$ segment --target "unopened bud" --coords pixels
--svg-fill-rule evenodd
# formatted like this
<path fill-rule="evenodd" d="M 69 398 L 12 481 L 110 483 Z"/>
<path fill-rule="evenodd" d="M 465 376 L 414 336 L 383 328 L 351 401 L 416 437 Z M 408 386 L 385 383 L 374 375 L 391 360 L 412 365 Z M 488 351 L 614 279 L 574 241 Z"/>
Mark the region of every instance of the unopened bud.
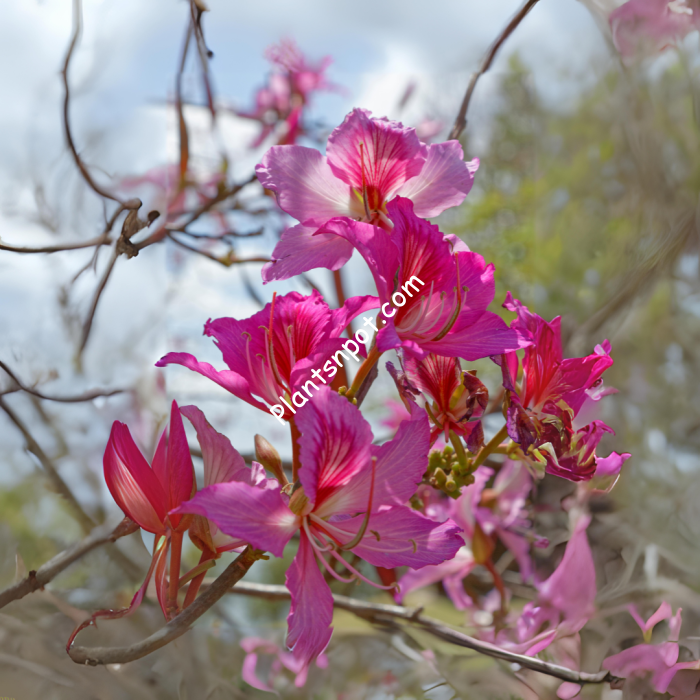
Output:
<path fill-rule="evenodd" d="M 437 468 L 434 473 L 434 477 L 437 484 L 439 488 L 443 488 L 445 486 L 447 479 L 446 475 L 442 468 Z"/>
<path fill-rule="evenodd" d="M 477 523 L 474 529 L 474 533 L 472 539 L 472 552 L 475 562 L 479 564 L 483 564 L 489 561 L 494 550 L 495 545 L 493 540 L 490 536 L 486 535 Z"/>
<path fill-rule="evenodd" d="M 282 486 L 285 486 L 288 482 L 282 466 L 282 461 L 278 452 L 270 442 L 261 435 L 257 434 L 254 436 L 256 460 L 266 469 L 275 476 Z"/>

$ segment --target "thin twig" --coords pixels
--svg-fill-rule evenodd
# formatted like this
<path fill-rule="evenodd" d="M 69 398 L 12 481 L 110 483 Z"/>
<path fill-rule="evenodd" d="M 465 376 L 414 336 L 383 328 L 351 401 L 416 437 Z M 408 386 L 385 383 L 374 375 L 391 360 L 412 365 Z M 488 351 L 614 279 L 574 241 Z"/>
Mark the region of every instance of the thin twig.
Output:
<path fill-rule="evenodd" d="M 42 588 L 58 575 L 72 564 L 93 550 L 105 544 L 114 542 L 118 539 L 137 531 L 140 528 L 126 517 L 115 529 L 107 529 L 103 526 L 96 528 L 88 537 L 59 553 L 35 571 L 30 571 L 26 578 L 0 592 L 0 608 L 15 600 L 21 599 L 27 595 Z"/>
<path fill-rule="evenodd" d="M 181 247 L 195 253 L 201 255 L 226 267 L 236 264 L 243 264 L 252 262 L 261 263 L 270 262 L 270 259 L 262 256 L 243 259 L 236 258 L 234 249 L 230 249 L 226 255 L 220 256 L 216 256 L 208 251 L 191 246 L 175 237 L 172 232 L 168 232 L 167 236 L 175 243 Z"/>
<path fill-rule="evenodd" d="M 513 663 L 525 668 L 558 678 L 564 681 L 583 684 L 609 682 L 616 679 L 608 672 L 590 673 L 580 672 L 535 658 L 515 653 L 469 636 L 457 631 L 437 620 L 424 616 L 421 608 L 409 608 L 401 606 L 373 603 L 335 594 L 333 598 L 335 607 L 348 611 L 372 623 L 385 624 L 390 621 L 399 620 L 416 625 L 430 634 L 450 643 L 471 649 L 481 654 Z M 245 582 L 237 584 L 229 593 L 263 598 L 269 600 L 289 600 L 290 594 L 285 586 Z"/>
<path fill-rule="evenodd" d="M 126 663 L 139 659 L 161 648 L 186 633 L 194 622 L 198 619 L 227 593 L 231 587 L 243 577 L 261 554 L 249 547 L 238 556 L 208 588 L 205 592 L 183 611 L 155 633 L 143 640 L 127 647 L 96 647 L 90 648 L 73 646 L 68 651 L 72 660 L 78 664 L 91 665 Z"/>
<path fill-rule="evenodd" d="M 74 396 L 52 396 L 44 394 L 22 383 L 19 379 L 4 362 L 0 361 L 0 367 L 13 381 L 17 388 L 11 391 L 20 390 L 44 400 L 67 403 L 74 403 L 90 401 L 99 397 L 110 397 L 124 392 L 124 389 L 113 389 L 111 390 L 97 389 L 92 390 L 80 395 Z M 0 396 L 5 394 L 11 392 L 1 392 Z"/>
<path fill-rule="evenodd" d="M 36 441 L 20 418 L 7 404 L 0 396 L 0 407 L 20 431 L 25 439 L 27 450 L 36 457 L 51 482 L 54 490 L 65 499 L 78 523 L 87 535 L 94 529 L 96 524 L 84 510 L 68 486 L 57 471 L 53 463 Z"/>
<path fill-rule="evenodd" d="M 527 0 L 524 4 L 499 35 L 483 57 L 478 70 L 472 75 L 457 116 L 448 139 L 458 139 L 464 130 L 467 124 L 466 116 L 471 98 L 477 83 L 481 76 L 488 71 L 496 55 L 504 43 L 539 0 Z"/>
<path fill-rule="evenodd" d="M 82 27 L 82 13 L 81 0 L 73 0 L 73 32 L 61 74 L 63 79 L 64 89 L 63 121 L 66 140 L 76 165 L 85 181 L 98 196 L 118 202 L 125 208 L 130 208 L 131 201 L 125 202 L 96 183 L 77 151 L 70 126 L 70 91 L 68 77 L 68 71 L 73 54 L 79 39 Z"/>
<path fill-rule="evenodd" d="M 25 254 L 46 253 L 50 253 L 80 249 L 111 244 L 112 240 L 109 236 L 101 235 L 97 237 L 86 241 L 39 247 L 38 248 L 18 247 L 0 243 L 0 250 L 17 253 Z"/>

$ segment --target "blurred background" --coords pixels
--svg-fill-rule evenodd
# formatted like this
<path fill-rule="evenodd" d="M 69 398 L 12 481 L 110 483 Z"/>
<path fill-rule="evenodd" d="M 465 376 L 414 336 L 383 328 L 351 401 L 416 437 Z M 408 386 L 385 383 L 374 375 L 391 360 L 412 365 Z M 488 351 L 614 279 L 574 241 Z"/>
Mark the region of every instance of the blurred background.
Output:
<path fill-rule="evenodd" d="M 693 629 L 700 618 L 698 538 L 700 534 L 700 396 L 700 284 L 698 268 L 700 166 L 697 32 L 680 47 L 640 66 L 623 66 L 586 6 L 574 0 L 542 0 L 516 31 L 474 93 L 463 141 L 466 157 L 482 159 L 473 189 L 464 204 L 437 222 L 496 265 L 496 308 L 508 290 L 547 320 L 561 314 L 567 356 L 585 355 L 607 337 L 616 363 L 605 379 L 620 392 L 606 399 L 602 418 L 617 431 L 600 450 L 633 453 L 613 494 L 595 501 L 596 518 L 589 532 L 597 560 L 600 616 L 584 632 L 584 669 L 596 671 L 611 645 L 610 623 L 629 601 L 665 600 L 684 607 L 684 629 Z M 244 456 L 253 454 L 253 433 L 263 434 L 289 457 L 287 429 L 182 367 L 158 370 L 152 365 L 168 350 L 186 350 L 221 368 L 220 354 L 201 331 L 207 318 L 249 316 L 270 300 L 273 292 L 310 291 L 302 280 L 261 285 L 259 263 L 225 266 L 167 241 L 116 264 L 99 302 L 85 349 L 77 351 L 109 253 L 93 258 L 93 248 L 37 255 L 0 250 L 0 359 L 24 384 L 50 396 L 74 396 L 97 387 L 127 391 L 81 403 L 50 402 L 19 390 L 10 375 L 0 375 L 0 586 L 8 585 L 81 537 L 84 530 L 46 477 L 46 464 L 28 444 L 33 439 L 95 523 L 121 517 L 102 479 L 102 455 L 113 420 L 127 422 L 146 454 L 151 454 L 171 402 L 196 403 Z M 520 3 L 512 0 L 437 0 L 433 3 L 280 1 L 257 4 L 210 0 L 203 18 L 219 124 L 213 132 L 196 61 L 190 56 L 181 78 L 190 138 L 190 169 L 203 177 L 220 171 L 225 153 L 226 177 L 242 182 L 273 140 L 253 146 L 261 125 L 235 114 L 249 109 L 270 71 L 264 50 L 283 39 L 293 39 L 311 62 L 333 57 L 325 76 L 337 87 L 313 94 L 306 145 L 323 145 L 327 135 L 355 105 L 427 130 L 435 141 L 446 139 L 471 72 Z M 11 604 L 0 612 L 0 695 L 15 698 L 197 698 L 265 697 L 241 681 L 242 637 L 253 634 L 282 642 L 288 605 L 248 599 L 227 601 L 177 643 L 128 667 L 77 668 L 63 648 L 81 610 L 127 603 L 149 561 L 137 534 L 119 543 L 117 556 L 98 549 L 55 580 L 48 590 Z M 179 163 L 178 121 L 172 104 L 190 4 L 175 0 L 88 0 L 83 7 L 83 32 L 70 67 L 72 129 L 79 152 L 98 180 L 144 200 L 146 211 L 164 207 L 163 167 Z M 0 243 L 18 247 L 56 246 L 97 237 L 105 226 L 103 204 L 85 184 L 66 148 L 62 120 L 64 93 L 60 74 L 72 31 L 72 3 L 66 0 L 5 3 L 0 31 Z M 505 666 L 438 643 L 371 627 L 340 611 L 326 671 L 312 670 L 306 688 L 295 690 L 292 677 L 278 677 L 277 688 L 284 697 L 353 698 L 518 698 L 525 692 Z M 157 604 L 150 598 L 136 616 L 84 632 L 84 644 L 120 645 L 147 635 L 163 624 Z M 262 234 L 233 243 L 238 257 L 268 256 L 281 231 L 267 205 L 261 219 L 230 209 L 223 214 L 240 229 Z M 386 399 L 395 393 L 383 372 L 364 404 L 378 438 L 388 438 Z M 371 277 L 356 255 L 343 271 L 346 295 L 374 293 Z M 545 507 L 567 495 L 570 484 L 544 481 L 540 517 L 552 534 L 565 527 Z M 408 600 L 453 623 L 461 617 L 435 589 Z M 251 580 L 279 582 L 286 561 L 256 564 Z M 331 272 L 318 269 L 307 276 L 336 304 Z M 478 375 L 494 390 L 501 372 L 488 361 L 481 361 Z M 622 698 L 622 692 L 592 686 L 584 697 Z M 352 594 L 390 602 L 362 586 Z M 552 697 L 557 685 L 545 686 L 540 697 Z M 250 201 L 267 199 L 252 187 Z M 424 641 L 435 657 L 419 653 Z"/>

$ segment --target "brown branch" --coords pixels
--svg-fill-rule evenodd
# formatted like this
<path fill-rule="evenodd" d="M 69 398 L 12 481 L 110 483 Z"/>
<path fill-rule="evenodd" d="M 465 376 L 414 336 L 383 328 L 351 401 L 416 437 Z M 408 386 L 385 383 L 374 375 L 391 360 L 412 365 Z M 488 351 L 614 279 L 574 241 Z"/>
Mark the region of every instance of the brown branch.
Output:
<path fill-rule="evenodd" d="M 515 653 L 469 636 L 451 628 L 439 621 L 422 615 L 422 608 L 409 608 L 401 606 L 373 603 L 335 594 L 333 598 L 335 607 L 345 610 L 374 624 L 384 625 L 395 620 L 399 620 L 416 625 L 425 631 L 447 642 L 470 649 L 490 657 L 517 664 L 521 667 L 555 677 L 561 680 L 581 684 L 610 682 L 616 679 L 608 672 L 590 673 L 580 672 L 535 658 Z M 285 586 L 255 583 L 239 583 L 228 592 L 234 594 L 251 596 L 272 600 L 289 600 L 290 594 Z"/>
<path fill-rule="evenodd" d="M 71 511 L 83 530 L 87 535 L 94 529 L 96 524 L 84 510 L 47 455 L 36 441 L 20 418 L 7 404 L 0 396 L 0 407 L 20 431 L 25 439 L 27 450 L 33 454 L 38 460 L 56 492 L 65 499 Z"/>
<path fill-rule="evenodd" d="M 99 397 L 110 397 L 124 392 L 124 389 L 115 389 L 111 390 L 95 389 L 80 395 L 74 396 L 52 396 L 44 394 L 23 384 L 13 372 L 9 368 L 6 364 L 0 361 L 0 367 L 12 380 L 16 386 L 12 391 L 20 390 L 44 400 L 67 403 L 73 403 L 90 401 Z M 10 391 L 0 392 L 0 396 L 10 392 Z"/>
<path fill-rule="evenodd" d="M 175 237 L 172 232 L 168 232 L 167 237 L 179 246 L 190 251 L 201 255 L 226 267 L 236 264 L 243 264 L 253 262 L 261 263 L 270 262 L 270 259 L 266 257 L 257 257 L 242 259 L 236 258 L 234 249 L 230 249 L 226 255 L 220 256 L 216 256 L 208 251 L 191 246 Z"/>
<path fill-rule="evenodd" d="M 26 578 L 0 592 L 0 608 L 15 600 L 21 599 L 27 595 L 42 588 L 53 579 L 72 564 L 93 550 L 108 543 L 113 543 L 120 538 L 135 532 L 139 529 L 138 525 L 127 518 L 125 518 L 116 528 L 107 530 L 104 526 L 96 528 L 88 537 L 59 553 L 35 571 L 30 571 Z"/>
<path fill-rule="evenodd" d="M 504 43 L 534 6 L 537 4 L 538 0 L 527 0 L 524 4 L 499 35 L 483 57 L 478 69 L 472 75 L 455 121 L 448 139 L 458 139 L 466 127 L 467 123 L 466 116 L 471 98 L 477 83 L 481 76 L 489 70 L 495 57 Z"/>
<path fill-rule="evenodd" d="M 70 243 L 59 245 L 46 246 L 35 248 L 9 246 L 0 242 L 0 250 L 17 253 L 27 254 L 44 253 L 50 253 L 80 249 L 96 246 L 109 245 L 112 241 L 108 235 L 103 234 L 95 238 L 85 241 Z"/>
<path fill-rule="evenodd" d="M 127 647 L 72 647 L 67 651 L 73 661 L 81 665 L 122 664 L 139 659 L 161 648 L 186 633 L 194 622 L 198 619 L 227 593 L 231 587 L 243 577 L 262 553 L 249 547 L 238 556 L 208 588 L 205 592 L 183 611 L 155 633 L 143 640 Z"/>

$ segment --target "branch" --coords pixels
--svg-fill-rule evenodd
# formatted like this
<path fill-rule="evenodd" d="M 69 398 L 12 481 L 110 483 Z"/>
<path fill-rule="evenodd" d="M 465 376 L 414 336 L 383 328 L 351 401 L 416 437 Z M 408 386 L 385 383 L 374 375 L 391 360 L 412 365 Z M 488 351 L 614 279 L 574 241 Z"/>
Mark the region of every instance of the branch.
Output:
<path fill-rule="evenodd" d="M 450 140 L 459 138 L 467 124 L 466 116 L 471 98 L 477 83 L 481 76 L 488 71 L 496 55 L 504 43 L 539 0 L 527 0 L 524 4 L 499 35 L 483 57 L 478 70 L 472 75 L 469 83 L 458 114 L 448 138 Z"/>
<path fill-rule="evenodd" d="M 72 660 L 78 664 L 95 666 L 101 664 L 127 663 L 143 657 L 161 648 L 186 633 L 194 622 L 198 619 L 227 593 L 229 589 L 243 577 L 261 554 L 248 546 L 245 551 L 236 558 L 199 598 L 154 634 L 141 641 L 127 647 L 72 647 L 67 651 Z"/>
<path fill-rule="evenodd" d="M 409 608 L 401 606 L 373 603 L 335 594 L 333 594 L 334 606 L 352 613 L 374 624 L 385 624 L 391 620 L 399 620 L 416 625 L 425 631 L 449 643 L 468 648 L 485 655 L 519 665 L 524 668 L 555 677 L 561 680 L 580 684 L 609 682 L 616 679 L 608 672 L 590 673 L 580 672 L 535 658 L 511 652 L 456 631 L 439 621 L 422 615 L 422 608 Z M 238 583 L 229 593 L 257 597 L 272 600 L 289 600 L 290 594 L 286 586 L 254 583 Z"/>
<path fill-rule="evenodd" d="M 0 396 L 0 407 L 7 415 L 24 436 L 27 450 L 35 456 L 41 465 L 52 484 L 54 490 L 66 500 L 76 519 L 86 534 L 95 528 L 95 523 L 83 509 L 68 486 L 62 478 L 49 458 L 18 416 Z"/>
<path fill-rule="evenodd" d="M 77 151 L 70 126 L 70 115 L 69 111 L 70 99 L 70 91 L 68 79 L 68 69 L 81 32 L 82 24 L 82 16 L 81 0 L 73 0 L 73 32 L 61 74 L 63 79 L 64 89 L 63 121 L 66 140 L 76 165 L 85 181 L 98 196 L 115 201 L 125 208 L 133 208 L 133 201 L 123 201 L 97 184 L 86 166 Z"/>
<path fill-rule="evenodd" d="M 114 542 L 118 539 L 137 531 L 140 528 L 126 517 L 120 524 L 111 531 L 102 526 L 94 530 L 88 537 L 59 553 L 35 571 L 30 571 L 26 578 L 0 592 L 0 608 L 15 600 L 21 599 L 27 595 L 42 588 L 59 574 L 75 562 L 93 550 L 105 544 Z"/>
<path fill-rule="evenodd" d="M 36 248 L 20 247 L 11 246 L 6 244 L 0 243 L 0 250 L 25 254 L 46 253 L 50 253 L 80 249 L 96 246 L 108 245 L 112 242 L 111 238 L 105 235 L 101 235 L 90 240 L 60 245 L 45 246 Z"/>
<path fill-rule="evenodd" d="M 92 390 L 80 395 L 74 396 L 51 396 L 41 393 L 36 390 L 25 385 L 18 378 L 9 368 L 6 364 L 0 361 L 0 367 L 12 380 L 17 388 L 10 391 L 21 390 L 39 398 L 45 400 L 67 403 L 74 403 L 90 401 L 99 397 L 110 397 L 124 392 L 124 389 L 115 389 L 111 390 L 97 389 Z M 0 392 L 0 396 L 10 392 Z"/>
<path fill-rule="evenodd" d="M 219 257 L 213 254 L 208 251 L 191 246 L 175 237 L 172 232 L 168 231 L 167 237 L 181 247 L 195 253 L 201 255 L 226 267 L 236 264 L 243 264 L 251 262 L 263 263 L 270 262 L 270 259 L 262 256 L 243 259 L 236 258 L 234 249 L 229 249 L 227 254 Z"/>

